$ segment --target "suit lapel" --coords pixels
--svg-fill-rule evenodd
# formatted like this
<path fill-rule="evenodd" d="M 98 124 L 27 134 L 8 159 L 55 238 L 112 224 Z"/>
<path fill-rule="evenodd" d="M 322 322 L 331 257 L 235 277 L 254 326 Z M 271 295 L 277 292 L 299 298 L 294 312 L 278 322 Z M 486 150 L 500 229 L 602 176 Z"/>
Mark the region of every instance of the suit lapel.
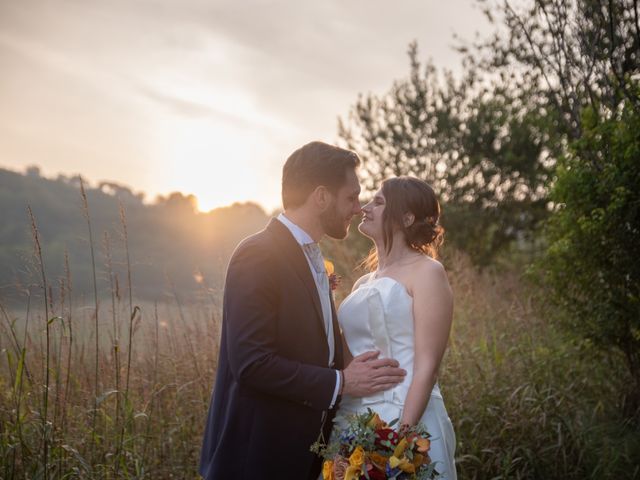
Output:
<path fill-rule="evenodd" d="M 343 369 L 344 367 L 343 347 L 342 336 L 339 325 L 337 317 L 337 313 L 334 301 L 333 293 L 330 294 L 331 304 L 332 320 L 334 336 L 334 366 L 339 369 Z"/>
<path fill-rule="evenodd" d="M 322 313 L 322 309 L 315 281 L 312 276 L 306 257 L 302 249 L 286 226 L 273 217 L 267 227 L 267 228 L 273 235 L 281 252 L 285 252 L 287 260 L 310 294 L 317 315 L 317 321 L 326 340 L 326 332 L 324 326 L 324 318 Z"/>

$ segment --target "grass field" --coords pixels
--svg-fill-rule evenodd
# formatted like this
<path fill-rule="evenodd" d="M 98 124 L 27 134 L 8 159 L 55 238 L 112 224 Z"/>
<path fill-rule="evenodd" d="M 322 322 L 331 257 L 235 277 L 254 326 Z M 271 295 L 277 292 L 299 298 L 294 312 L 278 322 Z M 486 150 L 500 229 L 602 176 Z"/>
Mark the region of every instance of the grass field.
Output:
<path fill-rule="evenodd" d="M 203 282 L 198 302 L 186 304 L 174 296 L 162 296 L 157 303 L 136 304 L 126 282 L 98 295 L 97 320 L 95 300 L 82 305 L 74 296 L 70 277 L 50 286 L 47 277 L 46 301 L 40 288 L 20 310 L 1 310 L 0 410 L 0 479 L 76 478 L 129 478 L 144 479 L 195 478 L 202 431 L 215 374 L 220 323 L 221 292 L 209 290 Z M 461 479 L 640 479 L 640 437 L 638 429 L 620 417 L 623 386 L 627 380 L 620 358 L 598 354 L 588 346 L 554 329 L 551 310 L 537 288 L 528 283 L 518 271 L 509 270 L 477 272 L 462 255 L 450 254 L 445 258 L 456 300 L 454 327 L 439 381 L 456 431 L 458 472 Z M 339 271 L 348 272 L 354 255 L 334 245 L 330 246 Z M 337 298 L 344 298 L 355 274 L 347 273 Z"/>

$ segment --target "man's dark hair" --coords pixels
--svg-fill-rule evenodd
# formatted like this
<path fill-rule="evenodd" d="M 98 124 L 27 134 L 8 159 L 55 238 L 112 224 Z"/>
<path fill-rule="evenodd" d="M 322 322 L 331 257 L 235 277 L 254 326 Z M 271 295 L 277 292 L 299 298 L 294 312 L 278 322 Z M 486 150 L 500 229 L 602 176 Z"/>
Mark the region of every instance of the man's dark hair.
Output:
<path fill-rule="evenodd" d="M 282 178 L 282 200 L 284 209 L 297 207 L 303 204 L 314 190 L 319 186 L 324 186 L 334 194 L 345 182 L 348 171 L 356 168 L 360 163 L 360 159 L 355 152 L 321 142 L 315 141 L 303 146 L 292 153 L 284 164 Z"/>

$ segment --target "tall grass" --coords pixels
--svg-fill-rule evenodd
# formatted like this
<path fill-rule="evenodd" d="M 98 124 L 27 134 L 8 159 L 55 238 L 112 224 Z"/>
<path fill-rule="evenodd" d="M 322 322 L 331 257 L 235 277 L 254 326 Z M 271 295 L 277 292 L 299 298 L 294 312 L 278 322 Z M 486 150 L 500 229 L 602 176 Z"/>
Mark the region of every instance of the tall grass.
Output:
<path fill-rule="evenodd" d="M 136 303 L 127 245 L 128 227 L 123 209 L 121 213 L 122 243 L 105 236 L 103 247 L 104 266 L 96 263 L 96 274 L 107 277 L 108 291 L 98 292 L 87 306 L 74 294 L 72 273 L 66 265 L 64 282 L 45 278 L 43 267 L 26 297 L 24 313 L 10 310 L 0 299 L 0 479 L 74 478 L 89 479 L 142 479 L 195 478 L 202 432 L 215 373 L 220 324 L 221 292 L 210 289 L 201 278 L 201 302 L 184 305 L 167 278 L 167 295 L 160 295 L 154 303 Z M 440 381 L 446 404 L 457 434 L 457 465 L 460 479 L 629 479 L 640 478 L 640 434 L 619 414 L 621 385 L 628 380 L 618 358 L 600 354 L 553 328 L 552 310 L 518 271 L 476 271 L 463 256 L 452 252 L 444 259 L 456 297 L 455 317 L 450 346 L 444 360 Z M 343 244 L 330 244 L 328 255 L 344 278 L 338 299 L 344 298 L 357 274 L 353 269 L 362 255 Z M 126 289 L 124 295 L 113 266 L 117 262 L 127 267 Z M 100 298 L 107 298 L 108 314 L 97 317 Z M 54 415 L 49 415 L 49 398 L 55 398 Z M 43 250 L 47 240 L 37 237 Z M 35 264 L 44 267 L 39 254 Z M 36 300 L 42 307 L 33 312 Z"/>
<path fill-rule="evenodd" d="M 47 279 L 43 258 L 46 242 L 39 234 L 35 216 L 29 210 L 35 247 L 34 261 L 35 267 L 34 284 L 28 287 L 26 315 L 10 309 L 0 298 L 0 350 L 0 479 L 79 478 L 193 478 L 208 404 L 208 396 L 215 374 L 219 326 L 217 305 L 204 301 L 185 312 L 171 295 L 160 295 L 156 304 L 134 304 L 130 262 L 128 251 L 126 216 L 121 209 L 122 246 L 116 250 L 107 235 L 103 244 L 105 266 L 94 265 L 94 287 L 100 274 L 108 276 L 109 291 L 98 292 L 96 286 L 92 304 L 80 304 L 73 292 L 72 272 L 65 257 L 65 279 Z M 127 269 L 126 298 L 121 294 L 119 280 L 112 267 L 117 255 Z M 97 262 L 87 198 L 81 194 L 88 227 L 91 258 Z M 101 297 L 110 298 L 110 316 L 98 315 Z M 33 299 L 41 300 L 41 308 L 33 313 L 31 306 Z M 120 346 L 125 345 L 126 364 L 122 366 Z M 29 319 L 37 316 L 37 324 Z"/>
<path fill-rule="evenodd" d="M 91 462 L 94 463 L 95 459 L 96 425 L 98 410 L 99 382 L 99 353 L 100 349 L 99 344 L 100 334 L 99 311 L 99 305 L 97 285 L 96 262 L 92 228 L 87 195 L 84 188 L 84 183 L 82 178 L 80 178 L 80 190 L 82 199 L 83 213 L 86 221 L 89 238 L 89 246 L 91 257 L 91 267 L 93 284 L 94 304 L 94 336 L 95 342 L 94 361 L 94 403 L 92 419 L 92 428 L 91 443 L 92 447 Z"/>
<path fill-rule="evenodd" d="M 499 269 L 476 270 L 465 255 L 445 249 L 443 262 L 446 266 L 455 297 L 454 319 L 450 343 L 441 367 L 440 382 L 448 412 L 453 422 L 457 438 L 456 460 L 459 479 L 640 479 L 640 431 L 638 425 L 623 416 L 625 383 L 630 381 L 621 356 L 603 354 L 586 343 L 555 327 L 553 308 L 516 262 L 502 262 Z M 348 267 L 359 263 L 362 253 L 334 242 L 328 242 L 325 247 L 344 279 L 339 299 L 348 294 L 348 289 L 364 271 Z"/>
<path fill-rule="evenodd" d="M 449 275 L 457 297 L 454 327 L 441 378 L 445 401 L 456 431 L 458 442 L 457 460 L 460 477 L 471 479 L 513 478 L 518 479 L 640 479 L 640 431 L 622 416 L 623 384 L 629 380 L 621 358 L 600 353 L 584 343 L 554 328 L 553 309 L 539 291 L 523 278 L 521 272 L 476 272 L 460 254 L 449 259 Z"/>
<path fill-rule="evenodd" d="M 28 212 L 30 219 L 35 249 L 35 254 L 42 280 L 41 286 L 43 295 L 45 332 L 46 339 L 45 346 L 46 350 L 44 356 L 44 372 L 43 401 L 40 411 L 42 438 L 42 451 L 43 457 L 42 464 L 46 466 L 49 460 L 49 432 L 50 432 L 48 419 L 49 403 L 50 373 L 50 366 L 51 324 L 53 319 L 49 320 L 49 300 L 51 296 L 49 292 L 39 233 L 31 207 L 28 205 Z M 26 353 L 26 347 L 23 345 L 18 366 L 16 378 L 21 384 L 22 366 Z M 45 480 L 48 478 L 48 470 L 45 466 L 43 470 Z"/>

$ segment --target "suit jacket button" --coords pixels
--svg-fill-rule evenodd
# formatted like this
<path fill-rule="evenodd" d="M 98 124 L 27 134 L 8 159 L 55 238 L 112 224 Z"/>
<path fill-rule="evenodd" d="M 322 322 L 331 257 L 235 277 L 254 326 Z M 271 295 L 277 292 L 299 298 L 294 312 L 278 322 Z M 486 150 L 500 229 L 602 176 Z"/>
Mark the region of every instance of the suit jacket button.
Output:
<path fill-rule="evenodd" d="M 303 405 L 308 407 L 311 406 L 310 402 L 309 402 L 305 400 L 304 402 L 303 400 Z"/>

